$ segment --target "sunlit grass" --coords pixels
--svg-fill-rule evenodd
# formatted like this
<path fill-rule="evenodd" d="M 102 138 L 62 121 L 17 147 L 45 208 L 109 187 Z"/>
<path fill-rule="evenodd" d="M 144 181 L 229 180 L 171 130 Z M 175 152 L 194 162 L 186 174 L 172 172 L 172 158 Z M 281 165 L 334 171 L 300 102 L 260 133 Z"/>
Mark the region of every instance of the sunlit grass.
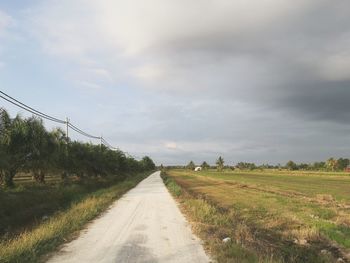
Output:
<path fill-rule="evenodd" d="M 349 251 L 350 233 L 349 217 L 350 213 L 348 208 L 349 200 L 350 178 L 346 175 L 342 176 L 330 174 L 332 181 L 324 173 L 320 176 L 315 173 L 311 175 L 301 173 L 257 172 L 241 172 L 233 171 L 221 173 L 214 171 L 193 172 L 186 170 L 171 170 L 166 173 L 182 190 L 187 196 L 181 195 L 179 198 L 190 218 L 195 221 L 197 226 L 207 225 L 204 227 L 199 227 L 204 238 L 221 262 L 233 262 L 238 259 L 229 252 L 222 252 L 221 249 L 225 250 L 220 241 L 225 235 L 231 238 L 237 244 L 254 256 L 253 262 L 268 260 L 272 261 L 295 262 L 332 262 L 340 257 L 344 258 Z M 221 257 L 224 253 L 228 258 Z"/>

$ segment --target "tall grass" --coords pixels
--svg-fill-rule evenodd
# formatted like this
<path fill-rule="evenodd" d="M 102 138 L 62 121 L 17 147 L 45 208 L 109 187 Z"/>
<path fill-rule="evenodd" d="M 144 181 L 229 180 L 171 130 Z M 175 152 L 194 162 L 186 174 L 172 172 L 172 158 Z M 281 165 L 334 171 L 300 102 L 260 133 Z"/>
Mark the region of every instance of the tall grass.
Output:
<path fill-rule="evenodd" d="M 41 185 L 34 183 L 20 183 L 14 188 L 0 189 L 0 239 L 7 239 L 23 231 L 23 229 L 28 229 L 42 222 L 42 218 L 46 218 L 57 211 L 68 208 L 72 202 L 78 202 L 88 194 L 99 189 L 106 188 L 119 182 L 116 177 L 107 177 L 105 178 L 85 178 L 84 180 L 76 181 L 69 180 L 64 183 L 60 182 L 46 183 L 45 185 Z"/>
<path fill-rule="evenodd" d="M 99 190 L 87 195 L 79 201 L 75 202 L 67 209 L 56 214 L 49 219 L 30 231 L 26 231 L 14 238 L 0 242 L 0 263 L 17 262 L 37 262 L 42 255 L 51 251 L 71 237 L 73 233 L 83 228 L 85 224 L 94 218 L 110 206 L 112 202 L 121 196 L 128 190 L 132 188 L 141 180 L 146 176 L 142 175 L 136 177 L 130 178 L 125 181 L 108 188 Z"/>
<path fill-rule="evenodd" d="M 230 224 L 230 220 L 228 216 L 220 212 L 218 208 L 201 198 L 195 198 L 183 189 L 170 177 L 169 177 L 164 173 L 161 174 L 164 182 L 171 194 L 175 196 L 181 204 L 181 207 L 192 223 L 196 232 L 205 242 L 205 246 L 213 257 L 219 262 L 257 262 L 258 256 L 252 252 L 235 243 L 230 242 L 226 244 L 222 243 L 221 239 L 231 235 L 231 230 L 226 227 Z M 261 260 L 261 262 L 265 262 L 265 260 Z"/>

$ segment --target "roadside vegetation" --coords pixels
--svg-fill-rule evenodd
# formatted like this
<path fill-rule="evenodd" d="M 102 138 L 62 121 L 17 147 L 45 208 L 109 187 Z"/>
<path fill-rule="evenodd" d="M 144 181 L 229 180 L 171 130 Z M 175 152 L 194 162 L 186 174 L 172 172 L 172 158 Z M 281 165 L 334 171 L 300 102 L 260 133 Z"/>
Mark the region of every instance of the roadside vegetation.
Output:
<path fill-rule="evenodd" d="M 29 230 L 24 231 L 12 238 L 7 239 L 0 242 L 0 263 L 15 262 L 41 262 L 46 253 L 53 251 L 61 244 L 73 238 L 86 224 L 107 209 L 113 202 L 124 194 L 128 190 L 134 187 L 140 181 L 146 177 L 150 173 L 142 173 L 129 178 L 112 186 L 95 191 L 81 196 L 80 201 L 72 202 L 67 209 L 56 211 L 56 213 L 45 219 L 39 224 Z"/>
<path fill-rule="evenodd" d="M 215 169 L 204 170 L 197 172 L 187 169 L 171 169 L 163 171 L 163 178 L 169 189 L 179 201 L 184 212 L 192 223 L 195 231 L 205 242 L 205 246 L 219 262 L 348 262 L 350 258 L 350 177 L 347 173 L 274 170 L 226 170 L 219 172 Z"/>
<path fill-rule="evenodd" d="M 94 145 L 90 143 L 83 143 L 76 141 L 71 141 L 62 130 L 58 128 L 51 131 L 46 130 L 41 119 L 36 117 L 23 118 L 19 115 L 12 119 L 4 109 L 0 109 L 0 185 L 9 188 L 14 187 L 14 181 L 15 177 L 22 173 L 30 174 L 34 180 L 41 184 L 45 183 L 46 177 L 49 173 L 59 175 L 64 180 L 70 177 L 74 177 L 78 179 L 104 177 L 112 175 L 122 180 L 125 173 L 132 172 L 139 172 L 154 169 L 155 166 L 152 160 L 146 156 L 140 162 L 131 157 L 127 157 L 121 150 L 112 150 L 103 145 Z"/>
<path fill-rule="evenodd" d="M 38 260 L 39 256 L 53 249 L 86 223 L 104 210 L 117 198 L 126 191 L 134 186 L 156 167 L 152 160 L 147 155 L 139 161 L 119 150 L 113 150 L 103 145 L 97 145 L 75 141 L 71 141 L 61 129 L 46 130 L 41 119 L 35 117 L 23 118 L 19 115 L 13 118 L 3 109 L 0 109 L 0 262 L 34 262 Z"/>

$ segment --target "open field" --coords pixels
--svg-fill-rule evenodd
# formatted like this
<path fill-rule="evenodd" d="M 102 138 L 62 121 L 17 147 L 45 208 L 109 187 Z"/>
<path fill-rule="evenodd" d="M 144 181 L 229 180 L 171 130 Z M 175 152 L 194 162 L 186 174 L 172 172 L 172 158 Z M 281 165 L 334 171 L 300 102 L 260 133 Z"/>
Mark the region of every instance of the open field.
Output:
<path fill-rule="evenodd" d="M 349 261 L 350 237 L 350 176 L 344 173 L 269 171 L 228 171 L 222 172 L 210 171 L 194 172 L 187 170 L 171 170 L 166 172 L 166 179 L 169 189 L 178 197 L 184 211 L 193 222 L 195 228 L 199 234 L 206 242 L 207 247 L 220 262 L 337 262 Z M 223 245 L 220 239 L 230 237 L 233 243 Z"/>

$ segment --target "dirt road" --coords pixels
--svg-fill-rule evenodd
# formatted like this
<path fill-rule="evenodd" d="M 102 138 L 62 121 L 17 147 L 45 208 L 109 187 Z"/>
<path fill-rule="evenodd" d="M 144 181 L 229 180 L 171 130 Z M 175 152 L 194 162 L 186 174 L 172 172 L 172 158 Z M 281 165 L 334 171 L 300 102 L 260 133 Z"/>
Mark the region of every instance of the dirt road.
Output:
<path fill-rule="evenodd" d="M 136 187 L 130 191 L 114 204 L 107 213 L 90 224 L 87 229 L 83 231 L 77 239 L 67 244 L 47 262 L 53 263 L 84 262 L 111 262 L 115 263 L 120 262 L 172 262 L 176 263 L 197 262 L 209 262 L 209 259 L 205 253 L 198 239 L 192 234 L 189 226 L 184 217 L 179 210 L 175 202 L 164 185 L 160 177 L 160 173 L 156 172 L 143 181 Z"/>

